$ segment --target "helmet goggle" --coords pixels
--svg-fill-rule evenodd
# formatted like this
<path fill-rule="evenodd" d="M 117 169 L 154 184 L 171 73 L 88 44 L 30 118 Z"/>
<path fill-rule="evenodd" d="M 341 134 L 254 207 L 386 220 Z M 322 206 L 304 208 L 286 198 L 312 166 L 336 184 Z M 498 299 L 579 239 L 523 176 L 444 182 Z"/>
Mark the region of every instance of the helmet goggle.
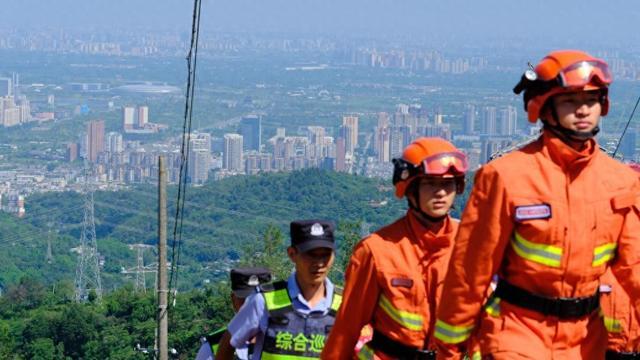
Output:
<path fill-rule="evenodd" d="M 450 152 L 446 153 L 442 153 L 431 156 L 422 161 L 422 170 L 425 175 L 445 175 L 453 168 L 456 173 L 463 174 L 468 170 L 468 163 L 465 155 L 460 152 Z"/>
<path fill-rule="evenodd" d="M 612 76 L 606 63 L 599 60 L 590 60 L 588 61 L 580 61 L 569 66 L 560 71 L 558 78 L 561 86 L 566 88 L 581 87 L 585 86 L 591 83 L 596 76 L 602 84 L 610 84 L 612 81 Z"/>

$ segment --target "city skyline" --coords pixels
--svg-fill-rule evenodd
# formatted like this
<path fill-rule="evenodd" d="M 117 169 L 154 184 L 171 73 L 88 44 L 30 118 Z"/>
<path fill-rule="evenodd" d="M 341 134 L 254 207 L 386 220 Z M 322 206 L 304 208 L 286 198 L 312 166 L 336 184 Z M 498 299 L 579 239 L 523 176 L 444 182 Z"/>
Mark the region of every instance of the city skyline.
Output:
<path fill-rule="evenodd" d="M 431 2 L 408 0 L 400 2 L 389 0 L 364 0 L 309 2 L 289 0 L 275 0 L 267 2 L 221 0 L 223 1 L 203 1 L 202 16 L 203 33 L 216 33 L 221 31 L 247 33 L 327 34 L 362 37 L 407 37 L 423 40 L 457 42 L 469 45 L 502 39 L 520 39 L 528 45 L 557 46 L 564 41 L 566 45 L 583 46 L 591 42 L 624 44 L 638 39 L 637 33 L 633 31 L 636 19 L 640 17 L 640 5 L 631 0 L 622 0 L 606 8 L 594 0 L 556 2 L 549 0 L 523 3 L 506 0 L 493 0 L 481 2 L 466 0 Z M 111 28 L 117 22 L 120 29 L 152 28 L 187 32 L 190 28 L 192 4 L 177 0 L 165 0 L 159 1 L 143 0 L 132 2 L 122 0 L 85 2 L 77 0 L 64 0 L 53 2 L 42 0 L 3 3 L 3 9 L 10 15 L 0 27 L 19 28 L 48 27 L 99 29 Z M 585 23 L 595 25 L 598 30 L 585 33 Z"/>

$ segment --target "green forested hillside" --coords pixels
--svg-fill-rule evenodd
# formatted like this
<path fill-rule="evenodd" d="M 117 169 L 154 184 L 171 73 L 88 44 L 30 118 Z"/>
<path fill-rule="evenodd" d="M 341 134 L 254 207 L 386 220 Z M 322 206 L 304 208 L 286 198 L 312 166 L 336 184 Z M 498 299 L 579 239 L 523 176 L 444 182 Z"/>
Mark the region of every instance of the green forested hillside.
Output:
<path fill-rule="evenodd" d="M 295 218 L 325 218 L 333 220 L 340 225 L 340 231 L 347 224 L 362 224 L 362 230 L 373 229 L 400 216 L 404 211 L 405 203 L 393 198 L 390 184 L 385 181 L 320 170 L 307 170 L 298 172 L 234 177 L 187 189 L 183 223 L 179 286 L 184 289 L 200 286 L 205 279 L 213 281 L 226 271 L 231 261 L 241 259 L 243 250 L 252 248 L 270 225 L 288 235 L 288 223 Z M 23 275 L 29 275 L 48 285 L 61 280 L 74 280 L 76 256 L 70 249 L 78 246 L 83 218 L 83 197 L 75 193 L 48 193 L 27 197 L 27 215 L 22 220 L 0 213 L 0 259 L 4 265 L 0 269 L 0 286 L 4 287 L 19 280 Z M 112 192 L 96 191 L 95 196 L 95 216 L 99 252 L 106 258 L 102 269 L 104 289 L 111 290 L 131 281 L 120 273 L 122 269 L 136 266 L 135 253 L 126 245 L 137 243 L 155 245 L 157 234 L 157 188 L 150 186 L 140 186 L 126 191 Z M 176 197 L 175 188 L 169 188 L 169 241 L 173 240 L 173 224 Z M 52 237 L 53 263 L 45 262 L 48 236 Z M 150 250 L 145 255 L 145 263 L 153 263 L 156 255 Z M 151 287 L 154 279 L 150 274 L 147 283 Z M 385 200 L 385 205 L 376 206 Z"/>
<path fill-rule="evenodd" d="M 77 246 L 83 218 L 83 197 L 73 193 L 49 193 L 27 198 L 27 217 L 20 219 L 0 212 L 0 285 L 3 291 L 0 297 L 0 359 L 146 359 L 151 357 L 135 350 L 137 343 L 143 348 L 153 348 L 155 324 L 155 297 L 151 288 L 145 293 L 133 290 L 132 279 L 121 274 L 121 269 L 135 267 L 135 254 L 127 245 L 137 243 L 156 244 L 156 187 L 141 186 L 127 191 L 95 193 L 95 212 L 98 247 L 105 260 L 102 270 L 102 281 L 105 292 L 102 302 L 93 301 L 83 304 L 73 303 L 76 254 L 70 250 Z M 176 305 L 170 308 L 170 329 L 169 346 L 177 350 L 181 359 L 192 359 L 199 345 L 198 337 L 225 324 L 232 317 L 227 279 L 229 266 L 240 264 L 269 266 L 280 279 L 289 273 L 291 266 L 284 252 L 288 242 L 288 225 L 291 220 L 303 218 L 326 218 L 336 221 L 339 248 L 331 278 L 340 283 L 352 247 L 362 234 L 395 219 L 404 213 L 406 202 L 394 199 L 388 182 L 332 172 L 306 170 L 300 172 L 231 178 L 188 189 L 185 205 L 182 253 Z M 170 188 L 169 219 L 175 215 L 175 189 Z M 53 261 L 46 260 L 47 237 L 52 241 Z M 145 258 L 146 263 L 154 262 L 155 253 L 149 252 Z M 457 200 L 457 209 L 461 209 L 466 195 Z M 149 275 L 146 286 L 153 287 L 153 277 Z"/>

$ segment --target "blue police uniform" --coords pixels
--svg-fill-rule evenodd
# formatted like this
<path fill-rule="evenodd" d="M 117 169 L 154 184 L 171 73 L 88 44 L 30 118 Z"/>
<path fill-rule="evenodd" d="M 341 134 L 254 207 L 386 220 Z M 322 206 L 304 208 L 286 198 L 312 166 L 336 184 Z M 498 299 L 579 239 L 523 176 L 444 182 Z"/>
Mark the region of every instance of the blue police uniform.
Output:
<path fill-rule="evenodd" d="M 243 347 L 245 343 L 255 337 L 255 345 L 252 360 L 261 359 L 266 335 L 268 331 L 270 314 L 264 294 L 260 293 L 256 293 L 247 298 L 246 302 L 228 325 L 228 330 L 231 335 L 231 339 L 230 343 L 234 348 Z M 334 286 L 328 278 L 325 281 L 325 297 L 312 308 L 305 299 L 300 290 L 297 283 L 294 272 L 288 279 L 286 283 L 286 288 L 293 310 L 304 317 L 310 314 L 321 314 L 328 315 L 332 308 L 332 303 L 336 308 L 337 304 L 334 301 Z M 294 348 L 297 344 L 292 336 L 290 340 L 287 336 L 282 339 L 287 342 L 284 346 Z M 324 344 L 313 344 L 312 339 L 305 339 L 307 349 Z M 326 331 L 330 330 L 329 326 Z"/>

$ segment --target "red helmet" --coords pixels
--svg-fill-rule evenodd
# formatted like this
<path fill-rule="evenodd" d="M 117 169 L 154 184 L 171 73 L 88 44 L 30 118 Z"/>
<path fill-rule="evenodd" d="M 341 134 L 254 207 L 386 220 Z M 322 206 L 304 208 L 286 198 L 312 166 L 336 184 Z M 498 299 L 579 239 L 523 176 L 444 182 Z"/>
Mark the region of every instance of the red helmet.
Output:
<path fill-rule="evenodd" d="M 393 159 L 394 168 L 393 181 L 396 197 L 400 198 L 404 197 L 407 189 L 414 179 L 424 176 L 453 176 L 460 180 L 457 187 L 457 192 L 462 193 L 464 189 L 464 175 L 468 168 L 468 163 L 465 154 L 460 151 L 451 143 L 441 138 L 433 138 L 421 137 L 416 140 L 407 146 L 404 150 L 401 158 Z"/>
<path fill-rule="evenodd" d="M 541 110 L 549 98 L 557 94 L 578 91 L 601 90 L 602 116 L 607 115 L 609 106 L 608 87 L 613 80 L 607 64 L 604 60 L 593 57 L 585 52 L 574 50 L 561 50 L 552 52 L 545 57 L 533 70 L 527 70 L 513 91 L 518 94 L 524 90 L 524 107 L 528 114 L 528 120 L 535 123 L 540 116 Z"/>

